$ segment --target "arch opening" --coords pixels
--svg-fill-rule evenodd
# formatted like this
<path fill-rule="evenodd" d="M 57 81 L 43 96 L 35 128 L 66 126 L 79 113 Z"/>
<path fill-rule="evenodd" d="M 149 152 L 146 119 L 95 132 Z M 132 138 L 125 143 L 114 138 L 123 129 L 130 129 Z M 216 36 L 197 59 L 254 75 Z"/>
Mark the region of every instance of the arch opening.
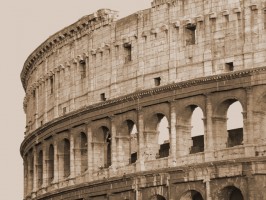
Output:
<path fill-rule="evenodd" d="M 38 159 L 37 170 L 37 175 L 38 187 L 40 188 L 43 182 L 43 151 L 40 151 L 38 155 Z"/>
<path fill-rule="evenodd" d="M 169 123 L 166 117 L 167 116 L 165 116 L 161 114 L 157 114 L 158 118 L 158 123 L 157 127 L 158 135 L 158 139 L 159 151 L 157 157 L 158 158 L 168 157 L 169 155 L 170 147 L 169 134 L 170 136 L 169 129 Z"/>
<path fill-rule="evenodd" d="M 152 196 L 150 200 L 166 200 L 166 198 L 162 196 L 157 194 L 158 195 L 154 195 L 153 198 Z"/>
<path fill-rule="evenodd" d="M 223 188 L 219 194 L 219 199 L 224 200 L 244 200 L 244 199 L 243 195 L 240 189 L 234 186 L 230 186 Z"/>
<path fill-rule="evenodd" d="M 191 191 L 187 191 L 180 199 L 181 200 L 204 200 L 200 192 L 199 192 L 195 190 L 189 190 Z"/>
<path fill-rule="evenodd" d="M 235 101 L 228 107 L 227 114 L 227 134 L 228 132 L 227 141 L 227 147 L 232 147 L 240 145 L 244 144 L 243 143 L 243 110 L 241 105 L 239 101 Z"/>
<path fill-rule="evenodd" d="M 70 175 L 70 143 L 69 139 L 65 138 L 59 143 L 59 149 L 58 147 L 59 155 L 59 179 L 66 178 Z"/>
<path fill-rule="evenodd" d="M 49 184 L 53 181 L 54 177 L 54 149 L 53 145 L 50 145 L 49 147 L 48 162 L 48 184 Z"/>
<path fill-rule="evenodd" d="M 88 147 L 87 142 L 87 135 L 83 132 L 81 132 L 79 137 L 80 147 L 80 161 L 81 169 L 81 173 L 85 172 L 88 168 L 88 154 L 87 145 Z"/>
<path fill-rule="evenodd" d="M 204 124 L 203 119 L 204 117 L 203 112 L 200 107 L 195 106 L 191 106 L 192 111 L 191 122 L 191 135 L 192 145 L 190 148 L 190 154 L 192 154 L 202 152 L 204 151 Z"/>
<path fill-rule="evenodd" d="M 125 120 L 121 125 L 118 130 L 118 146 L 117 151 L 118 149 L 119 165 L 121 166 L 123 166 L 134 163 L 137 161 L 138 154 L 137 156 L 138 148 L 138 137 L 136 124 L 131 120 Z"/>

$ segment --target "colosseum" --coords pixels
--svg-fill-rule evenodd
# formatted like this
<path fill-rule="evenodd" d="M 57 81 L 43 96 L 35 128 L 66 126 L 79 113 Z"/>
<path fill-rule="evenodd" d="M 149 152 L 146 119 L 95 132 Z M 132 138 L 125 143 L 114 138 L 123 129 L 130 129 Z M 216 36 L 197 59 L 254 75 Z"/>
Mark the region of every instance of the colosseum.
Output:
<path fill-rule="evenodd" d="M 21 80 L 25 91 L 24 108 L 26 115 L 26 125 L 25 138 L 21 145 L 20 152 L 24 162 L 24 200 L 188 200 L 266 200 L 266 0 L 153 0 L 149 9 L 139 11 L 119 20 L 117 12 L 109 9 L 101 9 L 94 13 L 86 16 L 51 36 L 28 56 L 21 73 Z M 235 104 L 240 104 L 239 118 L 228 117 L 229 110 Z M 239 121 L 243 124 L 236 128 L 229 128 L 230 118 L 233 124 Z M 199 116 L 197 123 L 202 124 L 202 128 L 195 128 L 193 116 Z"/>

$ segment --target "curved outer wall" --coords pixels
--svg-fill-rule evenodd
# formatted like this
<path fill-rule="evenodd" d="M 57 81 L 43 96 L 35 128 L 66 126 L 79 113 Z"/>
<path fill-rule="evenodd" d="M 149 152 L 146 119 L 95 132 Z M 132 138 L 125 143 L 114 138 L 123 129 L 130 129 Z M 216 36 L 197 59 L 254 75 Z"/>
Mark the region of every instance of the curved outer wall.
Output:
<path fill-rule="evenodd" d="M 178 1 L 154 0 L 150 9 L 144 10 L 118 20 L 116 12 L 108 9 L 102 9 L 83 18 L 51 36 L 33 52 L 25 62 L 21 75 L 22 84 L 26 92 L 24 107 L 26 115 L 26 125 L 25 138 L 21 146 L 21 154 L 24 160 L 25 199 L 161 199 L 187 199 L 191 196 L 200 194 L 203 199 L 232 199 L 240 193 L 246 199 L 266 199 L 264 191 L 266 180 L 265 154 L 266 150 L 266 112 L 266 2 L 261 0 L 253 1 L 214 1 Z M 228 107 L 235 101 L 240 101 L 243 111 L 242 142 L 234 145 L 229 142 L 229 133 L 226 128 L 226 115 Z M 191 133 L 191 114 L 196 107 L 202 109 L 204 126 L 203 150 L 199 151 L 195 150 Z M 158 138 L 157 126 L 163 116 L 167 119 L 169 127 L 169 147 L 167 155 L 161 156 L 157 142 Z M 134 124 L 137 130 L 134 146 L 130 141 L 134 139 L 129 135 Z M 137 150 L 134 159 L 130 153 L 132 146 Z"/>

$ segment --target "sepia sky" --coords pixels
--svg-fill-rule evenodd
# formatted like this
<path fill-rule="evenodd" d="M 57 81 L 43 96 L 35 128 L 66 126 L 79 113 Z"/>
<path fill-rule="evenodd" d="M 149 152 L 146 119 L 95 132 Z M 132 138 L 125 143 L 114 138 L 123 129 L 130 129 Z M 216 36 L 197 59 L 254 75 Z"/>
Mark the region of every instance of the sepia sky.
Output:
<path fill-rule="evenodd" d="M 19 200 L 23 200 L 23 164 L 19 151 L 20 145 L 24 137 L 25 125 L 25 115 L 23 109 L 23 103 L 24 93 L 20 79 L 20 75 L 24 62 L 30 54 L 36 48 L 51 35 L 81 18 L 82 16 L 90 14 L 102 8 L 108 8 L 119 11 L 120 18 L 128 15 L 140 10 L 145 9 L 150 7 L 151 0 L 71 0 L 8 0 L 0 1 L 0 20 L 1 32 L 0 36 L 1 80 L 0 85 L 1 89 L 0 108 L 1 118 L 0 123 L 1 127 L 0 150 L 0 156 L 1 160 L 0 167 L 0 195 L 1 199 Z"/>
<path fill-rule="evenodd" d="M 5 0 L 0 2 L 0 21 L 1 31 L 0 35 L 1 81 L 0 85 L 1 89 L 0 113 L 1 118 L 0 123 L 1 127 L 0 150 L 0 156 L 1 160 L 0 167 L 0 195 L 1 199 L 19 200 L 23 200 L 23 163 L 19 152 L 19 148 L 24 136 L 25 126 L 25 115 L 23 109 L 23 104 L 24 92 L 20 80 L 20 73 L 23 66 L 24 62 L 29 54 L 51 35 L 65 27 L 73 23 L 85 15 L 90 14 L 102 8 L 108 8 L 119 11 L 120 18 L 126 16 L 139 10 L 149 8 L 151 0 L 71 0 Z"/>

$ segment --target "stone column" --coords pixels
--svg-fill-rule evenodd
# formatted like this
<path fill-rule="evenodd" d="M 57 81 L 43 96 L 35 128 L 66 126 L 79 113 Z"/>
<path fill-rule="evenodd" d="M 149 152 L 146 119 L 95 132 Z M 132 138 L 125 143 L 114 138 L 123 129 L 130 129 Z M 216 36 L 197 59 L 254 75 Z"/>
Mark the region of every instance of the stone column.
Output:
<path fill-rule="evenodd" d="M 144 124 L 143 113 L 143 109 L 142 111 L 140 107 L 138 110 L 138 142 L 138 148 L 137 157 L 138 155 L 137 163 L 136 167 L 137 167 L 136 171 L 141 171 L 145 170 L 144 159 L 144 150 L 145 146 L 144 139 Z"/>
<path fill-rule="evenodd" d="M 26 156 L 25 155 L 23 159 L 24 169 L 24 200 L 27 195 L 28 191 L 27 186 L 28 188 L 28 161 Z"/>
<path fill-rule="evenodd" d="M 254 122 L 253 113 L 253 103 L 252 88 L 250 87 L 248 88 L 246 88 L 246 97 L 247 103 L 246 112 L 247 113 L 243 112 L 243 122 L 244 120 L 243 128 L 243 138 L 244 144 L 254 144 L 258 138 L 256 137 L 259 135 L 254 134 L 253 131 L 253 120 Z"/>
<path fill-rule="evenodd" d="M 57 118 L 59 115 L 59 109 L 58 111 L 59 107 L 59 86 L 60 78 L 59 80 L 60 76 L 60 72 L 61 71 L 57 70 L 55 72 L 54 78 L 55 82 L 54 86 L 55 98 L 54 113 L 54 118 Z"/>
<path fill-rule="evenodd" d="M 110 116 L 111 124 L 111 139 L 112 137 L 111 142 L 112 142 L 111 145 L 111 157 L 112 165 L 111 163 L 113 170 L 116 170 L 118 162 L 117 164 L 117 146 L 116 141 L 117 143 L 116 138 L 116 125 L 114 116 L 112 116 L 111 118 Z"/>
<path fill-rule="evenodd" d="M 70 111 L 76 110 L 75 109 L 75 94 L 76 96 L 75 92 L 76 88 L 75 78 L 76 74 L 77 62 L 78 61 L 74 60 L 74 65 L 72 65 L 72 70 L 73 70 L 71 73 L 71 67 L 68 68 L 70 73 L 68 74 L 72 75 L 71 80 L 71 87 L 70 92 L 71 90 L 70 95 Z"/>
<path fill-rule="evenodd" d="M 144 160 L 155 160 L 159 155 L 159 148 L 158 139 L 159 131 L 149 130 L 145 130 L 144 133 L 145 148 L 144 149 Z"/>
<path fill-rule="evenodd" d="M 43 182 L 41 188 L 46 188 L 48 184 L 48 170 L 47 165 L 48 167 L 47 158 L 47 147 L 45 143 L 42 144 L 43 158 Z"/>
<path fill-rule="evenodd" d="M 116 136 L 117 144 L 117 161 L 117 165 L 120 166 L 125 166 L 129 164 L 130 155 L 130 137 L 128 136 Z"/>
<path fill-rule="evenodd" d="M 35 104 L 36 108 L 35 117 L 35 128 L 36 130 L 39 126 L 38 121 L 39 108 L 38 103 L 39 87 L 36 87 L 35 92 Z"/>
<path fill-rule="evenodd" d="M 176 138 L 176 153 L 177 158 L 188 155 L 190 152 L 190 148 L 192 145 L 191 132 L 191 128 L 193 128 L 189 125 L 178 125 L 180 124 L 184 124 L 180 122 L 176 125 L 176 133 L 177 131 Z"/>
<path fill-rule="evenodd" d="M 206 99 L 205 97 L 206 103 L 206 118 L 204 120 L 205 131 L 204 136 L 204 147 L 205 151 L 208 151 L 213 150 L 214 146 L 214 139 L 212 127 L 212 107 L 210 99 L 210 97 L 206 95 Z"/>
<path fill-rule="evenodd" d="M 48 81 L 45 77 L 43 86 L 44 88 L 44 94 L 45 92 L 44 97 L 44 109 L 43 109 L 44 111 L 43 124 L 47 122 L 47 103 L 48 99 L 47 101 L 48 97 L 48 90 L 47 92 L 48 88 L 47 85 L 48 87 Z"/>
<path fill-rule="evenodd" d="M 58 146 L 57 141 L 54 141 L 54 178 L 52 183 L 55 184 L 53 183 L 58 183 L 59 179 L 59 169 L 60 171 L 59 166 L 59 161 L 58 150 Z"/>
<path fill-rule="evenodd" d="M 74 138 L 73 130 L 70 130 L 70 178 L 74 178 L 76 176 L 75 171 L 75 161 L 74 152 L 75 154 Z"/>
<path fill-rule="evenodd" d="M 175 166 L 176 166 L 176 152 L 177 154 L 176 149 L 176 112 L 174 104 L 174 102 L 171 102 L 170 105 L 170 110 L 171 114 L 170 119 L 170 155 L 172 159 L 172 165 Z"/>
<path fill-rule="evenodd" d="M 89 176 L 89 178 L 92 173 L 94 168 L 93 163 L 93 155 L 92 140 L 92 135 L 91 124 L 89 121 L 86 126 L 87 136 L 87 145 L 88 151 L 87 155 L 88 157 L 88 167 L 87 171 Z"/>
<path fill-rule="evenodd" d="M 213 133 L 212 138 L 213 146 L 212 150 L 216 150 L 226 148 L 227 146 L 228 135 L 226 123 L 227 123 L 228 118 L 224 117 L 217 116 L 213 116 L 212 119 L 212 129 Z"/>
<path fill-rule="evenodd" d="M 37 154 L 36 147 L 35 145 L 33 148 L 33 186 L 32 190 L 34 198 L 36 195 L 37 187 L 37 183 L 38 177 L 37 179 L 38 173 L 37 175 L 38 171 L 37 158 Z"/>

